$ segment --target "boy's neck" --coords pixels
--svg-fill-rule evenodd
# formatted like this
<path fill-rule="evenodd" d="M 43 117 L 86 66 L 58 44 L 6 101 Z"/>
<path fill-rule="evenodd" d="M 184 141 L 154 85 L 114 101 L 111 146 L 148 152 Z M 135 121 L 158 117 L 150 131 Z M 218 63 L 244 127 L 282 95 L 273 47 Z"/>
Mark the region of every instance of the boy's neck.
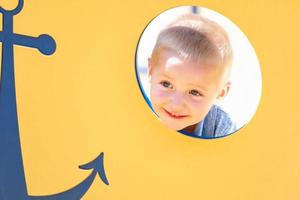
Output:
<path fill-rule="evenodd" d="M 183 129 L 182 130 L 186 132 L 191 134 L 195 132 L 194 131 L 196 127 L 197 124 L 196 124 L 189 126 Z"/>

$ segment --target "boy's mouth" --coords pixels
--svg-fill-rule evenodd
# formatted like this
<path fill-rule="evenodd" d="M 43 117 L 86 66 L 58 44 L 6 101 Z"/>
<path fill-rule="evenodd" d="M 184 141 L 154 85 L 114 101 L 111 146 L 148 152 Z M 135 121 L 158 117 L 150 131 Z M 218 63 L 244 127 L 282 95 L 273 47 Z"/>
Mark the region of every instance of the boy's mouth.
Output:
<path fill-rule="evenodd" d="M 189 115 L 179 115 L 172 113 L 167 110 L 163 108 L 163 109 L 167 115 L 171 117 L 172 118 L 177 119 L 181 119 L 186 117 Z"/>

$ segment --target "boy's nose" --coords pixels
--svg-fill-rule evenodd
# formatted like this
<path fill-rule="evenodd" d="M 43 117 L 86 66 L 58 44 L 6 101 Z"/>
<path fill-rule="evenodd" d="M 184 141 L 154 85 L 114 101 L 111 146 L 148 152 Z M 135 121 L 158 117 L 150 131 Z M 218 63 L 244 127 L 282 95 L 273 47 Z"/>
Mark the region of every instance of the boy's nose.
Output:
<path fill-rule="evenodd" d="M 182 94 L 178 92 L 174 94 L 173 93 L 171 100 L 172 105 L 173 109 L 178 109 L 182 107 L 184 103 L 184 98 Z"/>

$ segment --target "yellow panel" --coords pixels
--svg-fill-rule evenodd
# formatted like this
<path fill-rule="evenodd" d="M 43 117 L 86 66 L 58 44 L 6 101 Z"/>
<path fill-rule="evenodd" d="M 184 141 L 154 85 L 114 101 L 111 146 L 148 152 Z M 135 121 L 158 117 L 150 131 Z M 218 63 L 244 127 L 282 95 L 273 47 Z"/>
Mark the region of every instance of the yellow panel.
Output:
<path fill-rule="evenodd" d="M 43 56 L 37 50 L 21 47 L 15 47 L 16 84 L 19 120 L 23 156 L 28 192 L 33 195 L 51 194 L 67 190 L 80 182 L 88 176 L 90 172 L 81 170 L 77 167 L 96 158 L 101 152 L 105 153 L 104 164 L 110 185 L 106 186 L 98 177 L 83 199 L 145 200 L 162 199 L 180 200 L 184 199 L 227 200 L 291 200 L 300 199 L 300 135 L 298 131 L 300 106 L 299 83 L 300 63 L 299 58 L 300 30 L 299 26 L 300 14 L 300 1 L 266 0 L 228 0 L 220 1 L 214 0 L 196 1 L 190 0 L 140 1 L 136 0 L 118 1 L 81 0 L 71 1 L 50 0 L 52 1 L 25 0 L 24 8 L 14 19 L 14 28 L 16 33 L 37 36 L 45 32 L 54 37 L 57 43 L 57 51 L 51 56 Z M 170 130 L 160 123 L 144 101 L 135 77 L 135 51 L 138 40 L 144 28 L 153 18 L 166 9 L 181 5 L 192 5 L 208 7 L 228 17 L 246 34 L 255 49 L 261 65 L 263 81 L 263 92 L 261 102 L 254 118 L 246 127 L 231 136 L 214 140 L 193 139 Z"/>

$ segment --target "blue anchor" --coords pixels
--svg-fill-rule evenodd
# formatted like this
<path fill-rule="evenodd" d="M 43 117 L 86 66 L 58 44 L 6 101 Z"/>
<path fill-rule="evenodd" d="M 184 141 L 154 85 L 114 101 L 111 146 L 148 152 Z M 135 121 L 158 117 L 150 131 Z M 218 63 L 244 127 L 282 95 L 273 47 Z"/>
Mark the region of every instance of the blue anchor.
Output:
<path fill-rule="evenodd" d="M 13 16 L 18 14 L 23 9 L 24 0 L 19 0 L 16 8 L 12 10 L 6 10 L 0 7 L 0 13 L 2 13 L 3 19 L 3 29 L 0 33 L 0 42 L 2 42 L 2 55 L 0 89 L 0 199 L 3 200 L 72 200 L 79 200 L 88 190 L 97 174 L 106 185 L 109 185 L 104 169 L 103 162 L 104 154 L 102 153 L 93 161 L 85 165 L 80 166 L 81 169 L 88 170 L 93 169 L 90 175 L 80 183 L 67 191 L 56 194 L 43 196 L 34 196 L 28 195 L 24 171 L 20 141 L 17 110 L 14 73 L 14 45 L 29 47 L 38 49 L 43 55 L 50 55 L 54 53 L 56 49 L 56 44 L 53 38 L 49 35 L 43 34 L 38 37 L 34 37 L 13 33 Z"/>

